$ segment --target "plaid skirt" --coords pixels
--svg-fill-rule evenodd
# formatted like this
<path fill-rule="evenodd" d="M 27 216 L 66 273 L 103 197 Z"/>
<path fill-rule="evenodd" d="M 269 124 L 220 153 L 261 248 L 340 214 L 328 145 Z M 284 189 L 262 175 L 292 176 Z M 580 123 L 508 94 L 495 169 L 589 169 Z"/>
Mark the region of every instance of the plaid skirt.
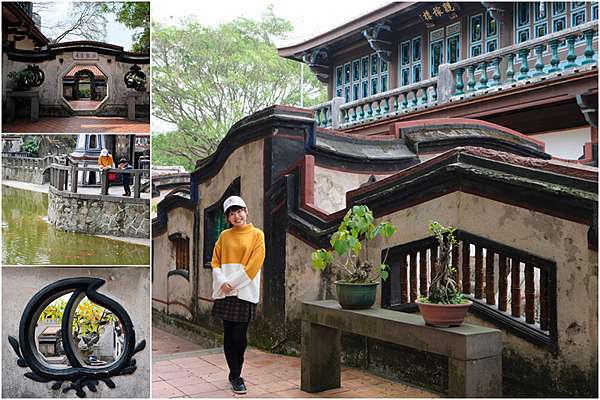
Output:
<path fill-rule="evenodd" d="M 212 315 L 226 321 L 239 322 L 247 322 L 255 320 L 256 316 L 256 304 L 240 299 L 236 296 L 229 296 L 222 299 L 215 299 L 212 310 Z"/>

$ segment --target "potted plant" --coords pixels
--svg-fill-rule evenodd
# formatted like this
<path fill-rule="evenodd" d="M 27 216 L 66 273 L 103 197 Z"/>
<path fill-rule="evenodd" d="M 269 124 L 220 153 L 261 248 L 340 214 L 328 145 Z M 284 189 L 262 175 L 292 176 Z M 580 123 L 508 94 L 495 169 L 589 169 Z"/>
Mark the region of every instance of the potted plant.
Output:
<path fill-rule="evenodd" d="M 372 211 L 366 205 L 356 205 L 347 211 L 338 229 L 329 240 L 333 250 L 320 249 L 312 253 L 312 265 L 314 269 L 323 270 L 328 267 L 336 267 L 344 278 L 335 282 L 338 301 L 343 309 L 368 309 L 375 303 L 376 288 L 380 278 L 384 280 L 389 276 L 388 268 L 385 262 L 387 258 L 387 251 L 382 263 L 377 266 L 369 260 L 368 243 L 380 235 L 386 238 L 391 237 L 396 232 L 396 228 L 388 221 L 375 225 Z M 360 258 L 364 252 L 364 258 Z"/>
<path fill-rule="evenodd" d="M 429 228 L 430 232 L 434 234 L 439 244 L 440 253 L 434 268 L 435 274 L 429 286 L 427 297 L 420 297 L 416 302 L 425 321 L 429 325 L 441 327 L 460 326 L 472 302 L 465 298 L 461 292 L 453 277 L 456 272 L 450 262 L 450 257 L 453 247 L 459 244 L 454 233 L 456 228 L 450 227 L 446 227 L 435 221 L 430 223 Z"/>

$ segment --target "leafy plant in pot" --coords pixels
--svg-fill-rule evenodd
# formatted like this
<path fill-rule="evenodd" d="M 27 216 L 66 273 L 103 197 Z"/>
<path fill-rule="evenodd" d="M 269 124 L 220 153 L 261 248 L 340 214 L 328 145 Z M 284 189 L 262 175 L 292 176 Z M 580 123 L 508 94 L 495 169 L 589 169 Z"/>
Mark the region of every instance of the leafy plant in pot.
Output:
<path fill-rule="evenodd" d="M 376 288 L 379 283 L 379 279 L 386 280 L 389 274 L 388 267 L 385 263 L 387 256 L 387 251 L 382 263 L 377 266 L 369 260 L 368 243 L 380 235 L 385 238 L 389 238 L 396 232 L 396 228 L 388 221 L 375 225 L 372 211 L 366 205 L 357 205 L 348 210 L 336 232 L 331 236 L 330 243 L 334 250 L 320 249 L 311 254 L 313 268 L 321 271 L 328 267 L 336 267 L 341 273 L 343 278 L 335 282 L 338 301 L 343 309 L 368 309 L 375 303 Z M 360 257 L 364 251 L 364 259 Z"/>
<path fill-rule="evenodd" d="M 438 259 L 434 267 L 435 274 L 428 289 L 428 296 L 418 298 L 417 303 L 420 311 L 426 323 L 433 326 L 444 327 L 457 326 L 461 325 L 468 310 L 472 303 L 463 296 L 455 280 L 452 278 L 456 272 L 455 268 L 450 264 L 450 258 L 452 250 L 458 243 L 454 233 L 456 229 L 452 227 L 446 227 L 435 221 L 430 223 L 429 228 L 430 232 L 435 235 L 438 242 L 440 251 Z"/>

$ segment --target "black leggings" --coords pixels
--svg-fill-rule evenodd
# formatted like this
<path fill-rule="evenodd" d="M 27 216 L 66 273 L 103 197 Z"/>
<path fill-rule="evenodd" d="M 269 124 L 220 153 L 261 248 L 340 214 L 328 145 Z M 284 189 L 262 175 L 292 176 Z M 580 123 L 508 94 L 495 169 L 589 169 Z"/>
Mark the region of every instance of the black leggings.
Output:
<path fill-rule="evenodd" d="M 223 320 L 224 334 L 224 351 L 227 363 L 230 371 L 229 375 L 229 379 L 234 379 L 240 377 L 243 363 L 244 361 L 244 353 L 247 346 L 247 340 L 246 336 L 249 322 L 236 322 Z"/>

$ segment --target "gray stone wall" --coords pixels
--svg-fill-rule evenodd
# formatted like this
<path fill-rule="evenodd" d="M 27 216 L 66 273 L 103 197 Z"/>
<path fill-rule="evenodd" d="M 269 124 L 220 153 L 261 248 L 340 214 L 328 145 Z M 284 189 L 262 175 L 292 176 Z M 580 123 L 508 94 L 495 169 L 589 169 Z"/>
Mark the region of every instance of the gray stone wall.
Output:
<path fill-rule="evenodd" d="M 48 182 L 49 178 L 47 173 L 44 180 L 44 170 L 36 167 L 20 167 L 2 164 L 2 178 L 5 180 L 14 180 L 23 182 L 27 182 L 35 184 L 42 184 Z"/>
<path fill-rule="evenodd" d="M 48 196 L 48 220 L 59 229 L 75 232 L 110 235 L 125 237 L 150 238 L 150 205 L 148 199 L 134 199 L 64 192 L 60 192 L 50 186 Z"/>
<path fill-rule="evenodd" d="M 86 398 L 148 398 L 150 394 L 150 337 L 151 333 L 150 318 L 150 289 L 149 268 L 136 267 L 78 268 L 63 268 L 5 267 L 2 271 L 2 330 L 3 334 L 2 359 L 2 398 L 78 398 L 73 390 L 63 394 L 62 389 L 52 390 L 52 383 L 41 383 L 32 381 L 23 375 L 30 369 L 18 367 L 16 363 L 17 356 L 6 339 L 8 335 L 18 338 L 20 319 L 27 303 L 42 288 L 61 279 L 73 277 L 90 277 L 101 278 L 107 282 L 97 291 L 120 303 L 131 317 L 135 331 L 137 343 L 146 339 L 146 348 L 135 355 L 137 369 L 133 374 L 111 378 L 117 387 L 110 389 L 102 382 L 97 387 L 97 392 L 92 392 L 86 389 Z"/>

